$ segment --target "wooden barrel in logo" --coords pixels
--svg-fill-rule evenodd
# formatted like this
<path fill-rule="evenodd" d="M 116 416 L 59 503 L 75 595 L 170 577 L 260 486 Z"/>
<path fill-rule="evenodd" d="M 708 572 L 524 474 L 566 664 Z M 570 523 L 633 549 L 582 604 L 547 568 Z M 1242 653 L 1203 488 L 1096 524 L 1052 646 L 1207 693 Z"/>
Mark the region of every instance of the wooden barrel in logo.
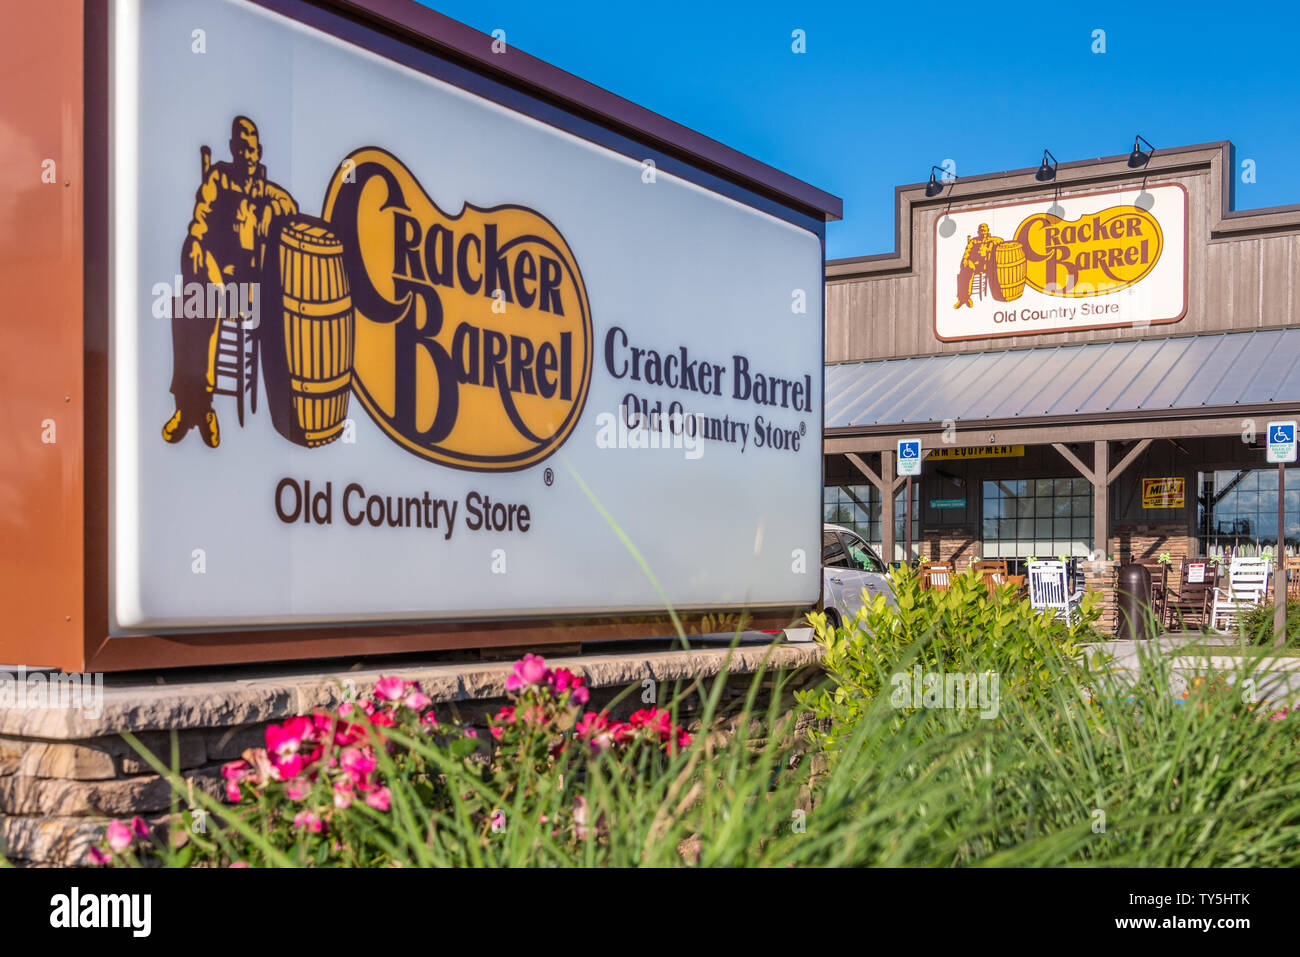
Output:
<path fill-rule="evenodd" d="M 1022 245 L 1018 242 L 1007 241 L 998 244 L 993 251 L 994 260 L 988 271 L 989 285 L 995 299 L 1002 302 L 1014 301 L 1022 295 L 1026 281 L 1027 263 Z"/>
<path fill-rule="evenodd" d="M 354 353 L 354 315 L 343 260 L 343 245 L 322 220 L 295 215 L 281 222 L 276 245 L 266 251 L 263 263 L 263 282 L 271 284 L 278 294 L 264 300 L 276 315 L 263 327 L 264 373 L 273 423 L 282 435 L 299 445 L 315 447 L 331 443 L 341 435 L 347 415 Z"/>

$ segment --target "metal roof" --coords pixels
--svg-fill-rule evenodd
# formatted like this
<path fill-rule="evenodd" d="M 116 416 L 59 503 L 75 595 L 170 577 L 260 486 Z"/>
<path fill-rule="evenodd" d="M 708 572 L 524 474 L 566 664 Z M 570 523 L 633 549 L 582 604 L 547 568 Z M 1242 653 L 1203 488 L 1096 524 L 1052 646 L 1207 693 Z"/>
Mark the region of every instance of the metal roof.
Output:
<path fill-rule="evenodd" d="M 1256 405 L 1274 402 L 1300 402 L 1300 328 L 1082 344 L 834 364 L 825 368 L 825 428 L 830 429 L 977 420 L 1027 419 L 1068 415 L 1097 416 L 1128 412 Z"/>

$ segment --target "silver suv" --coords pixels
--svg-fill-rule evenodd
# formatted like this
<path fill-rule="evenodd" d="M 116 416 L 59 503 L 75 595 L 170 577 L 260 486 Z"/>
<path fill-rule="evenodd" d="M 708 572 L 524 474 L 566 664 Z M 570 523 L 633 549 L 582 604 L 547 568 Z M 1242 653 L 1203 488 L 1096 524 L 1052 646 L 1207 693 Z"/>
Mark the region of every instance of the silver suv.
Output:
<path fill-rule="evenodd" d="M 841 526 L 825 524 L 823 531 L 823 599 L 824 609 L 831 624 L 837 627 L 852 619 L 864 602 L 864 596 L 869 599 L 878 594 L 884 595 L 890 605 L 896 606 L 896 598 L 889 580 L 887 567 L 870 545 L 854 532 Z"/>

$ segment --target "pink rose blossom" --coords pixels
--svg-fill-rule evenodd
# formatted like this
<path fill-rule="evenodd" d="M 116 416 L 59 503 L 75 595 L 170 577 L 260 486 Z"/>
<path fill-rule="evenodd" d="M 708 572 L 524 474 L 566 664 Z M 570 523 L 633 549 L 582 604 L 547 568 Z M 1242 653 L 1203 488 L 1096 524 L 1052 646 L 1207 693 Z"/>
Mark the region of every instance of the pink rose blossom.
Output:
<path fill-rule="evenodd" d="M 323 829 L 323 821 L 318 815 L 310 811 L 305 810 L 299 812 L 295 817 L 293 823 L 295 828 L 302 830 L 302 828 L 312 833 L 320 833 Z"/>
<path fill-rule="evenodd" d="M 130 827 L 133 835 L 137 838 L 144 840 L 150 839 L 150 831 L 144 819 L 138 816 L 131 818 Z"/>
<path fill-rule="evenodd" d="M 127 825 L 117 820 L 113 820 L 107 825 L 106 835 L 109 845 L 114 852 L 121 852 L 129 848 L 132 843 L 132 834 Z"/>
<path fill-rule="evenodd" d="M 375 697 L 382 700 L 395 701 L 401 699 L 407 691 L 407 682 L 402 678 L 395 676 L 387 676 L 379 679 L 376 683 L 374 690 Z"/>
<path fill-rule="evenodd" d="M 544 658 L 529 653 L 525 655 L 523 659 L 514 663 L 513 672 L 506 680 L 506 690 L 513 693 L 527 687 L 540 684 L 547 681 L 551 674 L 545 663 Z"/>
<path fill-rule="evenodd" d="M 308 796 L 312 789 L 312 783 L 304 777 L 291 780 L 286 786 L 286 794 L 291 800 L 298 801 L 302 800 Z"/>
<path fill-rule="evenodd" d="M 333 802 L 335 807 L 341 810 L 346 809 L 351 805 L 353 798 L 353 785 L 350 779 L 344 778 L 335 783 L 333 791 Z"/>
<path fill-rule="evenodd" d="M 379 787 L 379 788 L 367 794 L 365 798 L 365 803 L 369 806 L 377 810 L 387 812 L 390 807 L 391 794 L 389 788 L 385 787 Z"/>
<path fill-rule="evenodd" d="M 432 704 L 432 699 L 421 691 L 417 689 L 406 696 L 403 701 L 406 707 L 417 712 L 422 712 Z"/>
<path fill-rule="evenodd" d="M 97 846 L 93 846 L 88 849 L 88 857 L 91 864 L 100 865 L 108 864 L 111 860 L 111 855 L 105 852 Z"/>

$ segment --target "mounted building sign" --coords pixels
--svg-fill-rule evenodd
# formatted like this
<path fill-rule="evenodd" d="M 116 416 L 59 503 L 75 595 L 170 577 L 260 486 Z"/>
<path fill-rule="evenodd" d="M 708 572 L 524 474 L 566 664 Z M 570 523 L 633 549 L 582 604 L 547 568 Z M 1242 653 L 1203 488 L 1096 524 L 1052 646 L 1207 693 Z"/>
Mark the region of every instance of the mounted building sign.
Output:
<path fill-rule="evenodd" d="M 1131 189 L 1064 195 L 1053 199 L 957 210 L 940 217 L 935 226 L 933 291 L 935 336 L 945 341 L 1177 322 L 1186 313 L 1187 267 L 1186 189 L 1175 183 Z"/>

